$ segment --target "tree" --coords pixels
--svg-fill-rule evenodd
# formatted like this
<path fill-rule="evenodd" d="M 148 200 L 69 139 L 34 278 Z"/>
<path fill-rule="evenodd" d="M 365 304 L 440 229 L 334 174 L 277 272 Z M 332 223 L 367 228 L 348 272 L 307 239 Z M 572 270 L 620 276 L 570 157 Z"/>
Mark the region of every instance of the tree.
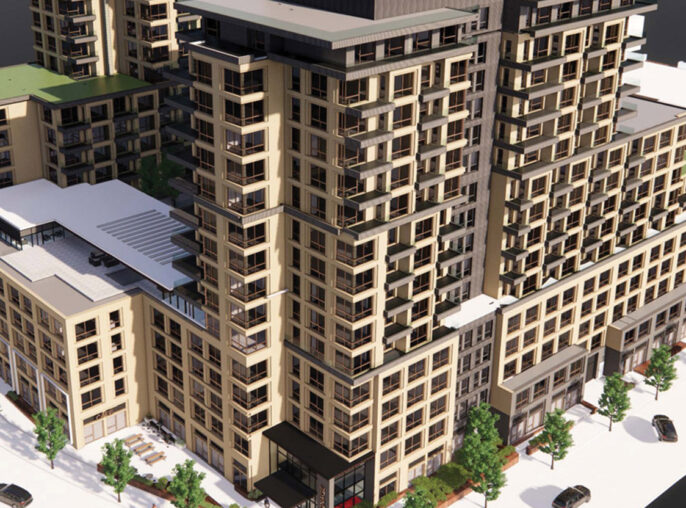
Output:
<path fill-rule="evenodd" d="M 599 414 L 608 417 L 610 421 L 609 426 L 609 430 L 611 433 L 613 421 L 620 422 L 624 419 L 630 406 L 630 399 L 628 394 L 629 388 L 623 380 L 618 372 L 616 372 L 606 377 L 602 394 L 599 399 Z"/>
<path fill-rule="evenodd" d="M 141 191 L 154 197 L 160 199 L 171 196 L 176 197 L 179 193 L 169 186 L 168 183 L 171 178 L 182 176 L 184 172 L 183 167 L 167 158 L 163 155 L 161 162 L 157 164 L 154 156 L 147 157 L 141 160 L 141 164 L 138 172 L 139 176 L 139 184 Z"/>
<path fill-rule="evenodd" d="M 206 496 L 204 491 L 200 485 L 205 476 L 205 473 L 198 472 L 193 469 L 195 462 L 192 460 L 187 460 L 182 464 L 175 464 L 173 471 L 174 475 L 167 489 L 175 498 L 173 505 L 178 508 L 197 508 Z"/>
<path fill-rule="evenodd" d="M 112 443 L 106 443 L 103 447 L 103 456 L 101 462 L 105 476 L 103 480 L 105 484 L 112 486 L 117 494 L 118 502 L 121 502 L 121 494 L 129 482 L 136 475 L 136 470 L 130 463 L 133 452 L 125 450 L 123 441 L 119 439 L 115 439 Z"/>
<path fill-rule="evenodd" d="M 501 442 L 498 432 L 495 426 L 499 417 L 490 411 L 490 405 L 482 403 L 470 409 L 465 435 L 461 449 L 456 454 L 456 461 L 464 468 L 473 484 L 471 490 L 484 495 L 486 508 L 489 500 L 494 500 L 499 497 L 500 491 L 505 484 L 505 475 L 502 470 L 505 460 L 498 452 L 498 447 Z"/>
<path fill-rule="evenodd" d="M 47 410 L 36 413 L 33 417 L 35 424 L 34 432 L 37 436 L 37 444 L 36 449 L 45 454 L 50 461 L 51 469 L 54 469 L 54 460 L 60 451 L 66 446 L 68 439 L 64 432 L 65 422 L 58 417 L 57 409 L 49 408 Z"/>
<path fill-rule="evenodd" d="M 562 409 L 557 409 L 546 414 L 544 420 L 544 429 L 537 437 L 531 440 L 531 444 L 538 447 L 544 453 L 551 455 L 551 469 L 554 469 L 554 464 L 556 460 L 562 460 L 567 455 L 569 448 L 573 445 L 573 441 L 570 430 L 574 422 L 564 420 Z"/>
<path fill-rule="evenodd" d="M 437 504 L 435 499 L 428 490 L 422 487 L 416 487 L 414 491 L 410 491 L 406 494 L 404 502 L 404 508 L 436 508 Z"/>
<path fill-rule="evenodd" d="M 649 364 L 645 372 L 646 384 L 655 387 L 655 400 L 658 400 L 659 391 L 667 391 L 671 386 L 673 382 L 677 377 L 675 365 L 674 365 L 676 358 L 672 356 L 669 346 L 663 345 L 653 350 Z"/>

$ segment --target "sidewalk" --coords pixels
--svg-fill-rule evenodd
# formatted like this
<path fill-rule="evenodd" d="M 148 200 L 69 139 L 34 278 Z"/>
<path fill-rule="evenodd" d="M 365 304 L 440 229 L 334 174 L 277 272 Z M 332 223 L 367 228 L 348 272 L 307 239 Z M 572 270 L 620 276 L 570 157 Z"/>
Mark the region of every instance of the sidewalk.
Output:
<path fill-rule="evenodd" d="M 259 508 L 258 504 L 244 498 L 235 491 L 232 483 L 187 449 L 165 444 L 158 436 L 139 425 L 126 428 L 77 450 L 68 444 L 59 454 L 55 462 L 55 470 L 51 472 L 49 464 L 44 455 L 34 449 L 35 443 L 34 424 L 4 396 L 11 387 L 0 380 L 0 435 L 0 464 L 11 463 L 14 475 L 0 478 L 3 483 L 9 480 L 29 490 L 34 496 L 36 508 L 55 506 L 54 501 L 41 503 L 38 491 L 55 492 L 69 485 L 89 495 L 83 498 L 79 493 L 77 504 L 72 492 L 70 498 L 76 503 L 69 506 L 91 508 L 97 506 L 107 506 L 112 499 L 115 505 L 136 508 L 150 508 L 154 502 L 158 508 L 171 508 L 172 504 L 162 499 L 130 486 L 122 493 L 122 505 L 116 504 L 116 496 L 111 488 L 101 482 L 102 475 L 96 472 L 96 466 L 102 456 L 102 445 L 117 438 L 124 439 L 133 434 L 142 434 L 145 441 L 154 444 L 154 450 L 164 452 L 167 458 L 150 466 L 135 454 L 132 463 L 141 475 L 152 474 L 156 480 L 163 476 L 170 477 L 174 465 L 190 458 L 196 462 L 195 470 L 207 473 L 202 485 L 207 494 L 227 508 L 232 502 L 247 508 Z M 37 467 L 48 475 L 30 472 Z M 97 496 L 97 501 L 92 496 Z"/>
<path fill-rule="evenodd" d="M 677 355 L 676 365 L 679 376 L 669 391 L 660 394 L 658 402 L 654 400 L 654 388 L 645 384 L 644 377 L 633 371 L 622 378 L 637 384 L 629 393 L 632 406 L 623 422 L 613 424 L 612 432 L 608 432 L 609 420 L 599 414 L 591 415 L 589 410 L 579 404 L 566 412 L 566 417 L 576 422 L 571 432 L 575 443 L 566 458 L 556 462 L 554 470 L 550 471 L 550 456 L 539 451 L 528 457 L 525 451 L 528 441 L 519 445 L 520 462 L 506 472 L 507 482 L 498 500 L 488 502 L 489 508 L 550 508 L 553 499 L 566 487 L 581 484 L 587 486 L 592 491 L 592 502 L 583 506 L 606 508 L 625 506 L 632 508 L 644 507 L 684 475 L 684 460 L 686 450 L 686 350 Z M 665 414 L 671 417 L 683 439 L 677 443 L 660 443 L 650 421 L 654 414 Z M 584 400 L 596 405 L 603 388 L 604 379 L 595 379 L 585 385 Z M 453 508 L 483 507 L 483 495 L 471 493 L 463 499 L 453 504 Z"/>

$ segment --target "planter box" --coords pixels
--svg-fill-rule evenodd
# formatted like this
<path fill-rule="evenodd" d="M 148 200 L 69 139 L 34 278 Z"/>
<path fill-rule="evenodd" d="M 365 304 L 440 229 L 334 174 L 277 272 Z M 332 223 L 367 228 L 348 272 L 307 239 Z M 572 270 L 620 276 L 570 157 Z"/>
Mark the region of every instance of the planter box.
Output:
<path fill-rule="evenodd" d="M 592 415 L 596 414 L 598 409 L 597 406 L 594 405 L 589 402 L 583 400 L 581 401 L 581 405 L 582 405 L 590 410 Z"/>
<path fill-rule="evenodd" d="M 17 398 L 14 398 L 8 395 L 6 397 L 13 405 L 19 409 L 21 413 L 25 415 L 32 423 L 34 423 L 33 416 L 36 412 L 22 397 L 15 392 Z"/>
<path fill-rule="evenodd" d="M 513 452 L 513 453 L 506 457 L 506 462 L 503 466 L 503 471 L 507 470 L 508 469 L 518 463 L 519 459 L 519 453 L 517 452 Z"/>
<path fill-rule="evenodd" d="M 128 485 L 139 489 L 149 493 L 166 500 L 170 501 L 174 501 L 175 497 L 170 493 L 168 491 L 157 488 L 157 487 L 148 485 L 133 478 Z M 221 507 L 221 505 L 212 498 L 206 495 L 205 501 L 216 506 Z M 103 468 L 101 464 L 97 464 L 97 471 L 103 474 Z"/>

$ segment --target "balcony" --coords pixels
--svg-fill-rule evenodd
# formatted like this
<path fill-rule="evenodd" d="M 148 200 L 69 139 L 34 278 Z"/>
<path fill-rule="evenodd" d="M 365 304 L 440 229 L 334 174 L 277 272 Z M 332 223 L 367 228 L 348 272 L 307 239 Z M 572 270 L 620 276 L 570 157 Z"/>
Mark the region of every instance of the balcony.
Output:
<path fill-rule="evenodd" d="M 608 194 L 597 192 L 589 195 L 588 198 L 587 202 L 587 206 L 592 207 L 596 205 L 600 204 L 607 200 L 609 198 Z"/>
<path fill-rule="evenodd" d="M 442 86 L 424 87 L 420 92 L 419 99 L 421 103 L 425 103 L 430 102 L 434 100 L 443 98 L 447 97 L 450 93 L 449 89 Z"/>
<path fill-rule="evenodd" d="M 435 305 L 434 313 L 434 319 L 439 321 L 459 311 L 461 306 L 460 302 L 454 302 L 449 300 L 445 300 Z"/>
<path fill-rule="evenodd" d="M 602 216 L 592 215 L 588 215 L 584 224 L 586 230 L 594 229 L 593 228 L 602 226 L 606 222 L 606 218 Z"/>
<path fill-rule="evenodd" d="M 435 290 L 436 296 L 440 296 L 458 287 L 461 283 L 461 279 L 457 277 L 450 275 L 446 275 L 436 280 L 436 285 Z"/>
<path fill-rule="evenodd" d="M 629 36 L 624 39 L 623 44 L 623 49 L 628 49 L 641 46 L 647 43 L 646 37 Z"/>
<path fill-rule="evenodd" d="M 402 259 L 414 254 L 417 249 L 415 246 L 408 245 L 400 243 L 391 246 L 387 249 L 387 253 L 385 257 L 386 263 L 391 263 L 400 259 Z"/>
<path fill-rule="evenodd" d="M 387 202 L 392 199 L 391 193 L 374 190 L 369 192 L 368 192 L 344 199 L 344 205 L 358 211 L 362 211 Z"/>
<path fill-rule="evenodd" d="M 450 223 L 443 226 L 439 229 L 439 233 L 438 238 L 439 242 L 444 242 L 452 240 L 456 238 L 461 235 L 464 231 L 464 225 L 452 223 Z"/>
<path fill-rule="evenodd" d="M 464 253 L 460 250 L 455 250 L 449 249 L 439 253 L 437 259 L 437 266 L 439 270 L 445 269 L 450 267 L 456 264 L 461 258 Z"/>
<path fill-rule="evenodd" d="M 651 221 L 656 221 L 667 216 L 669 212 L 667 209 L 661 208 L 653 208 L 650 212 L 650 217 Z"/>
<path fill-rule="evenodd" d="M 602 244 L 601 240 L 593 237 L 589 237 L 583 241 L 582 250 L 584 254 L 591 252 L 598 249 Z"/>
<path fill-rule="evenodd" d="M 502 257 L 509 261 L 518 262 L 523 260 L 529 255 L 529 251 L 527 250 L 515 247 L 511 247 L 511 248 L 501 251 Z"/>
<path fill-rule="evenodd" d="M 639 187 L 643 182 L 641 179 L 637 178 L 630 178 L 624 181 L 623 190 L 626 192 L 628 192 Z"/>
<path fill-rule="evenodd" d="M 556 207 L 549 210 L 548 218 L 551 223 L 565 218 L 569 216 L 573 212 L 568 208 L 560 207 Z"/>
<path fill-rule="evenodd" d="M 632 233 L 640 226 L 634 223 L 626 222 L 620 222 L 617 228 L 617 233 L 621 238 Z"/>
<path fill-rule="evenodd" d="M 360 119 L 367 119 L 382 114 L 392 112 L 395 108 L 395 104 L 390 102 L 380 101 L 375 101 L 351 107 L 346 107 L 345 114 Z"/>
<path fill-rule="evenodd" d="M 432 144 L 423 144 L 425 145 L 420 145 L 416 156 L 418 161 L 423 161 L 428 159 L 434 157 L 444 154 L 447 150 L 446 145 Z"/>
<path fill-rule="evenodd" d="M 553 185 L 550 194 L 550 198 L 555 199 L 568 194 L 574 190 L 574 186 L 568 183 L 560 182 Z"/>
<path fill-rule="evenodd" d="M 628 213 L 637 209 L 641 206 L 641 202 L 633 200 L 629 199 L 630 200 L 623 200 L 620 204 L 620 209 L 622 214 Z"/>
<path fill-rule="evenodd" d="M 397 288 L 403 286 L 412 282 L 414 278 L 414 274 L 397 270 L 387 274 L 386 279 L 384 286 L 384 291 L 389 291 Z"/>
<path fill-rule="evenodd" d="M 434 114 L 432 115 L 425 115 L 420 118 L 419 127 L 419 131 L 424 131 L 445 125 L 449 122 L 448 116 L 440 114 Z"/>
<path fill-rule="evenodd" d="M 549 272 L 556 268 L 564 263 L 566 258 L 560 255 L 549 254 L 545 256 L 543 262 L 543 269 Z"/>
<path fill-rule="evenodd" d="M 561 243 L 567 240 L 569 236 L 569 234 L 565 232 L 557 231 L 549 231 L 546 237 L 545 243 L 547 247 L 552 247 Z"/>
<path fill-rule="evenodd" d="M 384 328 L 384 342 L 387 346 L 397 341 L 406 337 L 410 336 L 412 332 L 412 327 L 404 325 L 397 323 L 391 323 Z"/>
<path fill-rule="evenodd" d="M 198 166 L 198 162 L 197 158 L 192 155 L 191 147 L 187 147 L 180 150 L 174 151 L 175 152 L 170 151 L 166 153 L 166 157 L 171 161 L 176 163 L 191 171 L 195 171 Z"/>
<path fill-rule="evenodd" d="M 188 90 L 186 90 L 179 94 L 165 97 L 164 102 L 166 104 L 173 108 L 182 110 L 191 114 L 197 109 L 195 104 L 190 98 Z"/>
<path fill-rule="evenodd" d="M 390 141 L 393 139 L 393 133 L 385 130 L 377 130 L 373 131 L 370 131 L 345 137 L 345 147 L 354 151 L 366 148 Z"/>
<path fill-rule="evenodd" d="M 643 68 L 643 61 L 628 59 L 620 64 L 620 70 L 624 73 Z"/>
<path fill-rule="evenodd" d="M 522 99 L 529 100 L 535 99 L 556 93 L 557 93 L 564 89 L 564 83 L 547 82 L 542 84 L 536 85 L 525 89 L 515 90 L 503 87 L 498 87 L 498 91 L 501 93 Z"/>
<path fill-rule="evenodd" d="M 195 231 L 189 231 L 172 235 L 170 239 L 173 244 L 181 248 L 187 252 L 194 255 L 200 254 L 201 250 L 200 243 L 195 240 Z"/>
<path fill-rule="evenodd" d="M 171 81 L 188 86 L 188 87 L 192 87 L 195 81 L 195 76 L 190 73 L 187 68 L 171 68 L 169 69 L 161 69 L 162 76 Z"/>
<path fill-rule="evenodd" d="M 415 190 L 422 190 L 432 186 L 437 185 L 445 181 L 445 175 L 436 173 L 422 173 L 417 176 L 417 180 L 415 183 Z"/>
<path fill-rule="evenodd" d="M 525 275 L 511 271 L 503 274 L 500 274 L 499 279 L 503 282 L 512 286 L 516 286 L 522 284 L 526 279 Z"/>
<path fill-rule="evenodd" d="M 516 62 L 511 60 L 501 59 L 500 62 L 500 66 L 509 67 L 529 72 L 533 72 L 563 65 L 567 62 L 567 58 L 565 56 L 555 55 L 550 55 L 523 62 Z"/>
<path fill-rule="evenodd" d="M 192 175 L 185 175 L 181 177 L 175 177 L 169 180 L 169 186 L 183 194 L 196 195 L 198 192 L 198 185 L 193 182 Z"/>
<path fill-rule="evenodd" d="M 172 260 L 172 267 L 183 274 L 187 276 L 193 280 L 198 281 L 202 279 L 202 272 L 201 268 L 197 266 L 196 260 L 195 256 L 188 256 L 183 258 Z"/>
<path fill-rule="evenodd" d="M 360 180 L 388 172 L 392 170 L 393 166 L 391 162 L 380 160 L 368 162 L 344 168 L 344 174 Z"/>
<path fill-rule="evenodd" d="M 190 127 L 190 125 L 183 123 L 173 123 L 175 124 L 170 124 L 163 127 L 165 132 L 176 137 L 192 143 L 197 138 L 197 134 L 196 130 Z"/>
<path fill-rule="evenodd" d="M 635 85 L 627 84 L 623 84 L 618 88 L 617 94 L 620 98 L 624 98 L 636 94 L 640 92 L 640 87 Z"/>
<path fill-rule="evenodd" d="M 413 305 L 413 301 L 398 297 L 394 297 L 386 301 L 384 313 L 384 318 L 388 319 L 395 316 L 400 313 L 404 312 L 411 309 Z"/>
<path fill-rule="evenodd" d="M 503 226 L 503 231 L 507 234 L 515 237 L 516 238 L 522 237 L 530 232 L 531 228 L 529 225 L 516 223 L 514 223 Z"/>

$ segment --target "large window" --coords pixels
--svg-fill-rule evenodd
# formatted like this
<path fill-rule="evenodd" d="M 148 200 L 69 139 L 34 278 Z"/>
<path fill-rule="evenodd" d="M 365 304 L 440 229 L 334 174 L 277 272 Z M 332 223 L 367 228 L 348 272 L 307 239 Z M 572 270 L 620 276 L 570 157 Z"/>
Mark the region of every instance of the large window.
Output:
<path fill-rule="evenodd" d="M 360 465 L 354 469 L 335 479 L 334 490 L 334 504 L 335 508 L 349 508 L 362 501 L 364 496 L 365 484 L 365 480 L 364 465 Z"/>

